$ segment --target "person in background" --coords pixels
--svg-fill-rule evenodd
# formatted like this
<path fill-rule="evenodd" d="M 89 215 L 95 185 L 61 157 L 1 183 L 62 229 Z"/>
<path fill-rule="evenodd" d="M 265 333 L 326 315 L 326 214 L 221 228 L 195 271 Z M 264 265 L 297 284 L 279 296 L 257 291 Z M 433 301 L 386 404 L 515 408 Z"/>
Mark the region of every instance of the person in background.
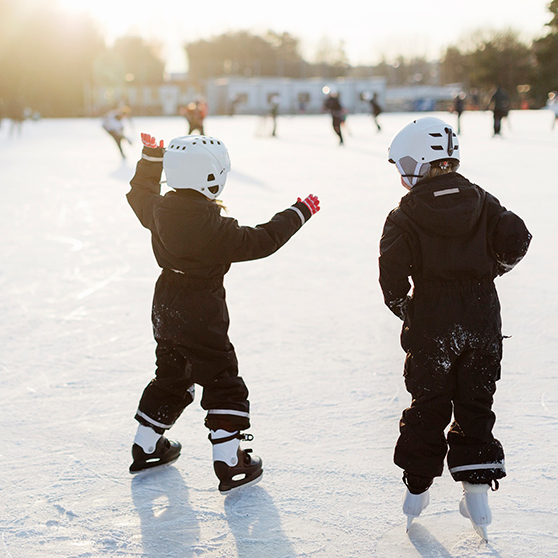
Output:
<path fill-rule="evenodd" d="M 551 129 L 554 130 L 556 122 L 558 119 L 558 96 L 556 92 L 553 91 L 548 94 L 548 100 L 546 105 L 548 109 L 550 109 L 553 113 L 553 117 Z"/>
<path fill-rule="evenodd" d="M 332 126 L 339 139 L 339 145 L 343 145 L 344 143 L 341 127 L 344 122 L 346 117 L 346 113 L 341 104 L 338 93 L 334 91 L 328 93 L 323 105 L 323 110 L 329 112 L 332 118 Z"/>
<path fill-rule="evenodd" d="M 369 102 L 372 116 L 377 127 L 377 132 L 381 131 L 381 127 L 378 121 L 378 117 L 383 111 L 378 98 L 378 94 L 375 92 Z"/>
<path fill-rule="evenodd" d="M 207 115 L 208 111 L 207 103 L 203 100 L 197 100 L 190 103 L 185 107 L 180 110 L 180 114 L 185 117 L 189 125 L 188 136 L 197 130 L 200 135 L 204 135 L 204 121 Z"/>
<path fill-rule="evenodd" d="M 125 136 L 125 132 L 124 119 L 129 118 L 130 110 L 128 107 L 121 107 L 110 111 L 104 115 L 102 122 L 102 127 L 114 140 L 123 159 L 127 158 L 122 148 L 122 141 L 125 140 L 131 145 L 132 143 L 130 139 Z"/>
<path fill-rule="evenodd" d="M 461 118 L 462 114 L 465 110 L 465 103 L 466 95 L 464 92 L 460 92 L 454 97 L 453 111 L 457 116 L 457 135 L 461 134 Z"/>
<path fill-rule="evenodd" d="M 499 84 L 488 105 L 488 109 L 492 106 L 493 116 L 493 124 L 494 136 L 499 136 L 501 133 L 501 125 L 502 119 L 508 116 L 510 108 L 510 98 L 508 92 L 502 87 Z"/>

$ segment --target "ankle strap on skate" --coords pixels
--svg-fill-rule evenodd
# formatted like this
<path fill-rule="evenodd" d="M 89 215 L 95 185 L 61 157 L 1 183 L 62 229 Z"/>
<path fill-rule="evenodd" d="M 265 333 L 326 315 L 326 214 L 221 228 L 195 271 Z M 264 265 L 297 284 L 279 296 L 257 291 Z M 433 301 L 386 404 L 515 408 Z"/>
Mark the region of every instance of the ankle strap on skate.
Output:
<path fill-rule="evenodd" d="M 236 432 L 228 436 L 216 439 L 212 439 L 211 434 L 207 435 L 209 440 L 213 445 L 224 443 L 235 439 L 239 439 L 241 441 L 252 441 L 254 437 L 250 434 Z"/>

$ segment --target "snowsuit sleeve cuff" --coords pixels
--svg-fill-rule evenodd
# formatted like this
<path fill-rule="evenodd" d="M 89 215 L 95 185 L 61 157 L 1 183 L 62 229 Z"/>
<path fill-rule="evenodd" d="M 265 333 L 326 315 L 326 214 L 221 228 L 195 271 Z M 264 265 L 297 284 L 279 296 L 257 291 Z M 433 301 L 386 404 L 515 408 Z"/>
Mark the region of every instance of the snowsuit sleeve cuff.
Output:
<path fill-rule="evenodd" d="M 162 162 L 163 158 L 164 150 L 160 148 L 154 148 L 144 147 L 142 153 L 142 159 L 152 162 Z"/>
<path fill-rule="evenodd" d="M 303 202 L 298 202 L 289 208 L 294 211 L 298 214 L 301 220 L 302 225 L 311 218 L 312 215 L 309 209 Z"/>

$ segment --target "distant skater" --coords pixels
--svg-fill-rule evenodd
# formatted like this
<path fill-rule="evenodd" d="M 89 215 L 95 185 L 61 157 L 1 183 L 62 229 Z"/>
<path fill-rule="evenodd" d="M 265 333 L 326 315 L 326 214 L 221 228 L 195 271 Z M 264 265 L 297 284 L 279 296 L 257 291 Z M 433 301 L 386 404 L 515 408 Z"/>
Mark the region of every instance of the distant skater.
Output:
<path fill-rule="evenodd" d="M 377 127 L 377 132 L 381 131 L 381 127 L 378 121 L 378 117 L 383 111 L 378 98 L 378 94 L 375 92 L 369 102 L 370 106 L 371 114 L 373 118 L 374 122 Z"/>
<path fill-rule="evenodd" d="M 204 135 L 204 122 L 208 112 L 207 103 L 202 100 L 197 100 L 190 103 L 181 109 L 180 114 L 186 118 L 189 126 L 188 135 L 190 135 L 197 130 L 200 135 Z"/>
<path fill-rule="evenodd" d="M 466 94 L 463 92 L 459 92 L 461 93 L 457 94 L 454 100 L 453 111 L 457 116 L 457 134 L 461 134 L 461 116 L 465 109 L 465 102 Z"/>
<path fill-rule="evenodd" d="M 125 140 L 131 145 L 132 142 L 124 135 L 124 124 L 123 119 L 128 117 L 130 111 L 128 107 L 124 107 L 112 110 L 105 114 L 101 125 L 114 140 L 123 159 L 127 158 L 122 148 L 122 141 Z"/>
<path fill-rule="evenodd" d="M 323 110 L 330 112 L 332 119 L 332 125 L 335 132 L 339 138 L 339 145 L 343 145 L 344 143 L 341 127 L 346 118 L 346 114 L 340 102 L 338 93 L 334 92 L 330 92 L 326 98 L 323 105 Z"/>
<path fill-rule="evenodd" d="M 280 101 L 278 95 L 273 95 L 270 100 L 270 115 L 272 119 L 272 134 L 271 132 L 272 137 L 276 137 L 277 125 L 277 119 L 279 111 Z"/>
<path fill-rule="evenodd" d="M 510 98 L 507 90 L 498 85 L 497 89 L 489 102 L 489 109 L 492 105 L 493 117 L 493 122 L 494 136 L 499 136 L 501 133 L 501 125 L 502 119 L 508 116 L 510 108 Z"/>
<path fill-rule="evenodd" d="M 402 129 L 392 140 L 388 157 L 400 173 L 401 183 L 409 191 L 387 218 L 380 243 L 379 278 L 386 305 L 403 323 L 400 343 L 406 354 L 404 369 L 405 385 L 412 398 L 411 406 L 404 410 L 400 422 L 400 435 L 395 448 L 394 461 L 402 469 L 406 492 L 402 511 L 408 516 L 407 529 L 429 503 L 429 489 L 435 478 L 442 475 L 446 455 L 450 474 L 456 482 L 462 482 L 463 497 L 459 505 L 460 513 L 470 520 L 481 537 L 487 539 L 486 529 L 492 518 L 488 502 L 488 489 L 498 489 L 498 480 L 506 476 L 503 446 L 492 434 L 496 417 L 492 409 L 496 385 L 501 376 L 502 336 L 500 305 L 494 280 L 513 269 L 527 253 L 531 237 L 522 219 L 502 206 L 495 197 L 456 172 L 460 164 L 460 151 L 457 136 L 452 127 L 438 118 L 427 117 L 417 119 Z M 447 437 L 444 432 L 451 421 Z"/>
<path fill-rule="evenodd" d="M 555 128 L 556 122 L 558 119 L 558 97 L 557 93 L 553 91 L 548 94 L 547 108 L 548 108 L 553 112 L 553 116 L 551 128 L 553 131 Z"/>
<path fill-rule="evenodd" d="M 253 227 L 239 225 L 235 219 L 221 215 L 222 205 L 219 200 L 231 167 L 228 151 L 220 140 L 208 136 L 192 135 L 172 139 L 167 149 L 150 134 L 142 134 L 143 150 L 127 199 L 142 225 L 151 231 L 153 251 L 161 272 L 155 287 L 152 309 L 153 330 L 156 343 L 156 377 L 144 388 L 135 417 L 139 424 L 132 448 L 130 472 L 134 473 L 173 462 L 179 457 L 182 447 L 179 442 L 169 440 L 165 435 L 192 401 L 196 384 L 204 388 L 200 406 L 207 411 L 205 422 L 213 449 L 213 467 L 222 493 L 258 482 L 263 474 L 262 460 L 239 446 L 241 440 L 252 440 L 252 435 L 241 433 L 250 427 L 250 406 L 247 387 L 239 373 L 237 356 L 228 336 L 229 318 L 223 281 L 232 263 L 264 258 L 276 252 L 320 209 L 318 197 L 311 195 L 278 213 L 269 221 Z M 161 196 L 161 176 L 164 168 L 169 191 Z M 196 461 L 188 461 L 187 467 L 196 467 Z"/>
<path fill-rule="evenodd" d="M 21 135 L 22 131 L 23 123 L 25 119 L 25 100 L 20 96 L 16 96 L 9 102 L 8 107 L 8 111 L 7 115 L 11 122 L 10 131 L 10 135 L 17 133 L 17 135 Z"/>

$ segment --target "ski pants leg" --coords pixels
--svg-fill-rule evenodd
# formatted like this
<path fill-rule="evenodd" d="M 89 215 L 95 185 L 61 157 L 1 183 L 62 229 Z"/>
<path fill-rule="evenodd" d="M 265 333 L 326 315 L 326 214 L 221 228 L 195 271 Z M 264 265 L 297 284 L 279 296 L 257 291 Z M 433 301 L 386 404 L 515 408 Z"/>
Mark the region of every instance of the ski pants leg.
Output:
<path fill-rule="evenodd" d="M 465 351 L 460 355 L 456 364 L 457 374 L 457 387 L 454 398 L 454 420 L 448 432 L 447 439 L 449 445 L 448 466 L 454 480 L 486 484 L 505 476 L 503 447 L 499 441 L 493 437 L 492 431 L 496 418 L 492 410 L 493 396 L 496 390 L 496 381 L 500 378 L 501 364 L 501 339 L 495 339 L 492 344 L 476 350 L 470 349 Z"/>
<path fill-rule="evenodd" d="M 412 397 L 412 405 L 403 412 L 400 424 L 400 434 L 395 451 L 395 463 L 409 474 L 427 478 L 441 476 L 449 443 L 448 466 L 455 481 L 488 482 L 505 476 L 503 464 L 504 453 L 500 443 L 492 434 L 495 418 L 492 408 L 496 382 L 500 375 L 501 339 L 497 336 L 492 343 L 477 347 L 466 346 L 457 352 L 451 352 L 452 335 L 448 335 L 446 347 L 437 337 L 435 344 L 425 343 L 426 350 L 409 351 L 405 363 L 405 384 Z M 454 419 L 446 439 L 444 432 L 454 414 Z"/>
<path fill-rule="evenodd" d="M 412 396 L 411 406 L 403 411 L 400 421 L 400 435 L 395 448 L 394 462 L 408 474 L 429 479 L 442 475 L 447 449 L 447 444 L 444 432 L 452 417 L 452 378 L 435 375 L 429 373 L 429 359 L 419 352 L 409 352 L 406 357 L 404 374 L 407 389 Z"/>
<path fill-rule="evenodd" d="M 234 349 L 228 338 L 229 319 L 225 299 L 225 291 L 222 285 L 205 285 L 193 284 L 192 280 L 171 271 L 164 270 L 156 284 L 153 305 L 153 327 L 157 346 L 156 350 L 157 364 L 155 378 L 146 386 L 140 401 L 136 418 L 140 422 L 161 430 L 170 428 L 194 398 L 194 383 L 203 387 L 201 406 L 208 411 L 205 422 L 209 429 L 244 430 L 250 427 L 248 390 L 243 380 L 238 374 L 238 363 Z"/>

